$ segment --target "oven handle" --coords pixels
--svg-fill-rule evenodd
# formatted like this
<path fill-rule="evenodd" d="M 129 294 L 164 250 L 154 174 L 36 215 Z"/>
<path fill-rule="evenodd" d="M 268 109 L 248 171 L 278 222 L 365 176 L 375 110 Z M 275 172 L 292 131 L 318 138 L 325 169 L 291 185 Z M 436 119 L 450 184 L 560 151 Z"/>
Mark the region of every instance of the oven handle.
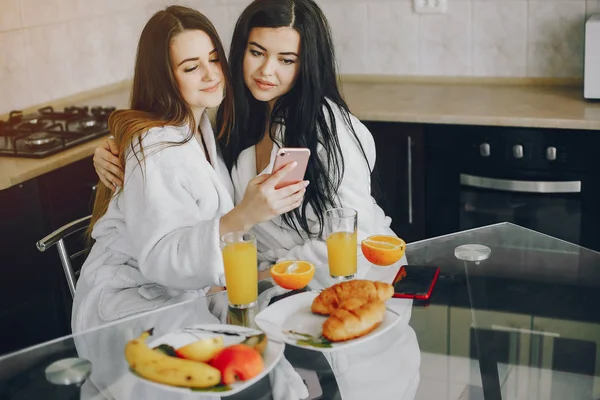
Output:
<path fill-rule="evenodd" d="M 510 180 L 491 178 L 465 174 L 460 174 L 460 183 L 464 186 L 512 192 L 539 193 L 581 193 L 581 181 L 532 181 Z"/>

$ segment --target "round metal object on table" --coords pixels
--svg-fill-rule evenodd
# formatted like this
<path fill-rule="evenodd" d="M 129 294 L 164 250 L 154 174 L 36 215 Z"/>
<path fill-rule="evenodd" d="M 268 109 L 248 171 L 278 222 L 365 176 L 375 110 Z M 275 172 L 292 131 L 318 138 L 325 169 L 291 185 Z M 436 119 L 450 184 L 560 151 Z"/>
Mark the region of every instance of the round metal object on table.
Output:
<path fill-rule="evenodd" d="M 45 373 L 46 379 L 51 383 L 58 385 L 81 385 L 88 378 L 91 373 L 92 367 L 91 362 L 82 358 L 65 358 L 51 364 L 46 368 Z"/>
<path fill-rule="evenodd" d="M 460 260 L 474 262 L 478 263 L 489 258 L 492 250 L 488 247 L 483 245 L 477 244 L 467 244 L 456 247 L 454 253 L 456 258 Z"/>

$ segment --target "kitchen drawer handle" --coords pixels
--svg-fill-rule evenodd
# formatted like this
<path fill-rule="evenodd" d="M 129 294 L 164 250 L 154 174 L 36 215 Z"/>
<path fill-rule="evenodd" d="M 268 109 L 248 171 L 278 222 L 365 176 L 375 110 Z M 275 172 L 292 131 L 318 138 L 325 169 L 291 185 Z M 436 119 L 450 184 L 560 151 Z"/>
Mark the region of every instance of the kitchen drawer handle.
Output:
<path fill-rule="evenodd" d="M 581 181 L 532 181 L 510 180 L 483 177 L 466 174 L 460 174 L 460 183 L 464 186 L 512 192 L 539 193 L 581 193 Z"/>
<path fill-rule="evenodd" d="M 408 220 L 409 224 L 413 224 L 413 209 L 412 186 L 412 141 L 411 136 L 407 136 L 407 149 L 408 147 L 407 156 L 407 168 L 408 190 Z"/>
<path fill-rule="evenodd" d="M 546 332 L 537 330 L 533 330 L 524 328 L 509 327 L 500 325 L 496 325 L 492 324 L 491 326 L 492 330 L 498 331 L 509 332 L 520 333 L 525 334 L 545 336 L 552 337 L 560 337 L 560 334 L 553 332 Z"/>

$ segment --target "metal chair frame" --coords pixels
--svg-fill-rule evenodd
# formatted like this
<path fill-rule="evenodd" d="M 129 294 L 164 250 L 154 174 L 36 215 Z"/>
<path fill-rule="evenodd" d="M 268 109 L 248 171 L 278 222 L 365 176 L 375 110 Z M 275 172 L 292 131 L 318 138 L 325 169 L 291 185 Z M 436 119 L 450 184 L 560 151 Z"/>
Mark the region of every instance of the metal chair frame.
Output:
<path fill-rule="evenodd" d="M 43 252 L 55 245 L 57 246 L 60 259 L 71 295 L 73 298 L 75 292 L 76 280 L 76 274 L 73 270 L 71 263 L 72 259 L 86 252 L 87 249 L 82 250 L 70 256 L 65 245 L 64 239 L 71 235 L 86 229 L 89 225 L 91 220 L 91 215 L 85 217 L 64 225 L 40 240 L 36 244 L 39 251 Z"/>

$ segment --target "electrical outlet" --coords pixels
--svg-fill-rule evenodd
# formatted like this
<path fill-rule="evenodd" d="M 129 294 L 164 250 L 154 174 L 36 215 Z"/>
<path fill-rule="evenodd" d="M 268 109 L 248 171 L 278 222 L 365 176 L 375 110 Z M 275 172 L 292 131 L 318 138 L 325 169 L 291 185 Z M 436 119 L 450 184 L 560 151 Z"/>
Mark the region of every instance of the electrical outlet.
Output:
<path fill-rule="evenodd" d="M 447 9 L 447 0 L 413 0 L 414 9 L 416 13 L 445 13 Z"/>

